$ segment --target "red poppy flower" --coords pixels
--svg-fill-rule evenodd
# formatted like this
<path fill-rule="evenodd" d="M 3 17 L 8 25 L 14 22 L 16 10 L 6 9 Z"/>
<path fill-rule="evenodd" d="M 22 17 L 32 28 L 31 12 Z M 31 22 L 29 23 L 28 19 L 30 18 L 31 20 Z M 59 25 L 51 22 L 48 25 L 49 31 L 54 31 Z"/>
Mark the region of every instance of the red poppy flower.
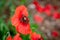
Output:
<path fill-rule="evenodd" d="M 31 40 L 42 40 L 44 39 L 40 36 L 42 35 L 36 34 L 35 32 L 31 34 Z"/>
<path fill-rule="evenodd" d="M 16 8 L 14 16 L 11 18 L 12 25 L 15 26 L 16 30 L 20 33 L 25 34 L 29 34 L 30 30 L 30 26 L 28 16 L 27 8 L 23 5 L 21 6 L 19 6 Z"/>
<path fill-rule="evenodd" d="M 13 39 L 14 40 L 22 40 L 19 34 L 16 34 Z"/>
<path fill-rule="evenodd" d="M 35 6 L 38 12 L 42 13 L 43 11 L 43 7 L 41 6 L 40 5 L 37 1 L 34 1 L 33 3 Z"/>
<path fill-rule="evenodd" d="M 59 35 L 57 31 L 52 31 L 52 36 L 54 37 L 58 37 Z"/>
<path fill-rule="evenodd" d="M 48 17 L 49 15 L 50 17 L 51 13 L 52 6 L 49 4 L 45 6 L 44 11 Z"/>
<path fill-rule="evenodd" d="M 9 36 L 5 39 L 8 40 L 13 40 L 11 36 Z"/>
<path fill-rule="evenodd" d="M 43 18 L 40 16 L 36 14 L 35 16 L 34 14 L 34 20 L 38 23 L 42 23 L 43 22 Z"/>
<path fill-rule="evenodd" d="M 57 10 L 58 8 L 58 6 L 53 6 L 54 10 Z"/>
<path fill-rule="evenodd" d="M 55 19 L 60 19 L 60 14 L 58 12 L 54 12 L 53 17 Z"/>

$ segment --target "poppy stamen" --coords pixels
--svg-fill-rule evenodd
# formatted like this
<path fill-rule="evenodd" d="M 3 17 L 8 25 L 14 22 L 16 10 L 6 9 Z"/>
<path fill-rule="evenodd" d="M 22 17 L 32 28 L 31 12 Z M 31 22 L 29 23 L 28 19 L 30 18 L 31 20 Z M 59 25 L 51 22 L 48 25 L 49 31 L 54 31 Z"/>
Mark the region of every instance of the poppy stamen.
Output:
<path fill-rule="evenodd" d="M 29 22 L 28 17 L 24 16 L 22 16 L 21 21 L 23 23 L 28 23 Z"/>

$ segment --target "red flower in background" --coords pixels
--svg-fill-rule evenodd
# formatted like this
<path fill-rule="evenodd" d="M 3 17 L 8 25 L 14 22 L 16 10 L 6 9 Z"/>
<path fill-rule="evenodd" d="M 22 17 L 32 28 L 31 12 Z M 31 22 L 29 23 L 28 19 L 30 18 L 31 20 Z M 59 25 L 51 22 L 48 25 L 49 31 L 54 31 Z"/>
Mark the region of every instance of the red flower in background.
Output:
<path fill-rule="evenodd" d="M 34 20 L 38 23 L 42 23 L 43 22 L 43 18 L 40 16 L 36 14 L 35 16 L 34 14 Z"/>
<path fill-rule="evenodd" d="M 51 15 L 51 11 L 52 7 L 50 4 L 47 4 L 44 9 L 44 11 L 48 17 L 49 16 Z"/>
<path fill-rule="evenodd" d="M 8 40 L 13 40 L 11 36 L 9 36 L 5 39 Z"/>
<path fill-rule="evenodd" d="M 16 34 L 13 39 L 14 40 L 22 40 L 19 34 Z"/>
<path fill-rule="evenodd" d="M 58 10 L 59 7 L 57 6 L 53 6 L 54 10 Z"/>
<path fill-rule="evenodd" d="M 31 40 L 42 40 L 44 39 L 40 36 L 42 35 L 36 34 L 35 32 L 30 35 L 31 36 Z"/>
<path fill-rule="evenodd" d="M 40 5 L 37 1 L 34 1 L 33 3 L 35 6 L 38 12 L 42 13 L 43 11 L 43 7 L 41 6 Z"/>
<path fill-rule="evenodd" d="M 60 14 L 58 12 L 54 12 L 53 17 L 55 19 L 60 19 Z"/>
<path fill-rule="evenodd" d="M 52 36 L 54 37 L 58 37 L 59 35 L 57 31 L 52 31 Z"/>
<path fill-rule="evenodd" d="M 27 8 L 23 5 L 21 6 L 19 6 L 16 8 L 14 16 L 11 18 L 12 25 L 15 26 L 16 30 L 20 33 L 25 34 L 29 34 L 30 30 L 30 26 L 28 16 Z"/>

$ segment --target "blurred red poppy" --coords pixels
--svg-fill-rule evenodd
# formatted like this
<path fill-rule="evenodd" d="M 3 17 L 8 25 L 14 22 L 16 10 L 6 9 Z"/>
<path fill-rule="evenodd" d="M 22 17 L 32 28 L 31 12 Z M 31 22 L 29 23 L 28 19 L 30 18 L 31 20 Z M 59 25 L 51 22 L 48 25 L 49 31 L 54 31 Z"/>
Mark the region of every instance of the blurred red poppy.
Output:
<path fill-rule="evenodd" d="M 29 34 L 30 30 L 30 26 L 28 16 L 27 8 L 23 5 L 22 6 L 18 6 L 15 11 L 15 13 L 11 19 L 12 25 L 15 26 L 16 30 L 20 33 L 25 34 Z"/>
<path fill-rule="evenodd" d="M 31 34 L 31 40 L 43 40 L 43 39 L 40 34 L 36 34 L 35 32 Z"/>
<path fill-rule="evenodd" d="M 33 3 L 35 6 L 38 12 L 42 13 L 43 11 L 43 7 L 36 1 L 33 2 Z"/>
<path fill-rule="evenodd" d="M 52 31 L 52 36 L 54 37 L 58 37 L 59 35 L 57 31 Z"/>
<path fill-rule="evenodd" d="M 52 5 L 48 4 L 47 4 L 44 9 L 44 11 L 48 17 L 49 15 L 50 17 L 51 13 Z"/>
<path fill-rule="evenodd" d="M 43 18 L 40 16 L 36 14 L 35 16 L 34 14 L 34 20 L 38 23 L 42 23 L 43 22 Z"/>
<path fill-rule="evenodd" d="M 8 40 L 13 40 L 11 36 L 9 36 L 5 39 Z"/>
<path fill-rule="evenodd" d="M 21 39 L 20 34 L 16 34 L 13 39 L 14 40 L 22 40 L 22 37 Z"/>
<path fill-rule="evenodd" d="M 53 6 L 54 10 L 58 10 L 58 6 Z"/>
<path fill-rule="evenodd" d="M 60 14 L 58 12 L 54 12 L 53 17 L 55 19 L 60 19 Z"/>

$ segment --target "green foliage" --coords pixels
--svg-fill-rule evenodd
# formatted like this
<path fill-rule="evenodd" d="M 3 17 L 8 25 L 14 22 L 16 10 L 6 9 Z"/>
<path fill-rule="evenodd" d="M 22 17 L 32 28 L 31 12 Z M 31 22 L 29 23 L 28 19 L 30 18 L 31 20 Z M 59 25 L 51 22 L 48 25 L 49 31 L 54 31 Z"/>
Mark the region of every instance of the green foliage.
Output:
<path fill-rule="evenodd" d="M 8 26 L 6 24 L 2 19 L 1 17 L 0 19 L 0 40 L 5 40 L 7 36 L 8 33 L 9 35 L 8 31 L 9 32 Z"/>
<path fill-rule="evenodd" d="M 30 34 L 26 35 L 21 34 L 20 37 L 21 35 L 22 40 L 30 40 L 29 35 Z"/>
<path fill-rule="evenodd" d="M 1 15 L 6 2 L 5 0 L 0 0 L 0 15 Z"/>
<path fill-rule="evenodd" d="M 30 25 L 33 32 L 35 32 L 37 30 L 38 26 L 38 25 L 34 23 L 30 23 L 32 24 Z"/>
<path fill-rule="evenodd" d="M 21 0 L 20 2 L 21 6 L 22 4 L 26 4 L 26 0 Z"/>
<path fill-rule="evenodd" d="M 13 36 L 17 34 L 17 32 L 14 26 L 13 27 L 10 21 L 9 20 L 8 24 L 10 35 Z"/>
<path fill-rule="evenodd" d="M 10 7 L 11 13 L 10 11 L 10 16 L 12 16 L 13 15 L 16 8 L 15 5 L 12 4 Z"/>

